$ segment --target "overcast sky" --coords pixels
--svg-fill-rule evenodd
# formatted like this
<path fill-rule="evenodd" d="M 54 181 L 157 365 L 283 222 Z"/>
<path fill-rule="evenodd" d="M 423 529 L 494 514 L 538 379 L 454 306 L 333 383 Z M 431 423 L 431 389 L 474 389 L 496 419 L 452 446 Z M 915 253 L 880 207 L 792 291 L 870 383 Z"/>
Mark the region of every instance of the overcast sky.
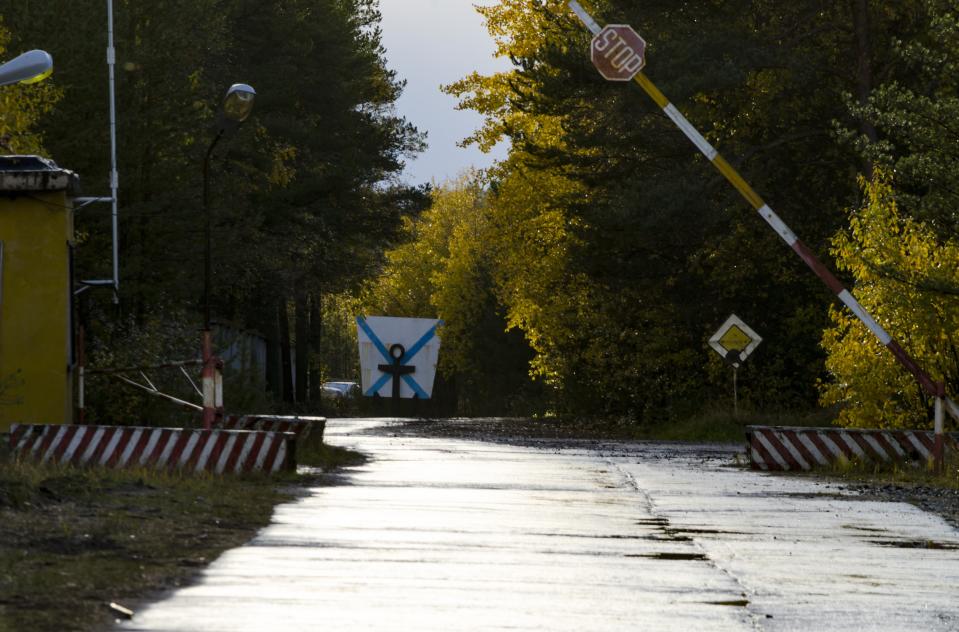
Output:
<path fill-rule="evenodd" d="M 412 183 L 447 180 L 470 166 L 482 168 L 505 156 L 507 148 L 503 142 L 489 154 L 484 154 L 474 147 L 463 149 L 456 144 L 481 125 L 483 119 L 473 111 L 455 111 L 456 99 L 441 92 L 438 86 L 458 80 L 475 70 L 485 74 L 507 69 L 509 61 L 493 59 L 494 44 L 485 29 L 482 18 L 474 9 L 474 4 L 493 4 L 494 0 L 380 0 L 383 36 L 389 67 L 397 72 L 399 78 L 407 81 L 406 90 L 397 105 L 398 112 L 422 131 L 427 131 L 429 148 L 414 161 L 409 162 L 403 178 Z"/>

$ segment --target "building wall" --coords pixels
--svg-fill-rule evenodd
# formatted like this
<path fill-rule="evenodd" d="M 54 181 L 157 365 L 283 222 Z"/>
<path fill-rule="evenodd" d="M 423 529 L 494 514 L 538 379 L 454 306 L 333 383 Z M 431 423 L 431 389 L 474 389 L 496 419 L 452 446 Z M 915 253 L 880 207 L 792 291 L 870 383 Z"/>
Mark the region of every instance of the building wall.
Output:
<path fill-rule="evenodd" d="M 0 432 L 6 432 L 12 423 L 70 423 L 72 419 L 72 367 L 70 247 L 73 238 L 72 211 L 65 191 L 50 192 L 10 193 L 0 195 L 0 241 L 3 245 L 0 296 Z"/>

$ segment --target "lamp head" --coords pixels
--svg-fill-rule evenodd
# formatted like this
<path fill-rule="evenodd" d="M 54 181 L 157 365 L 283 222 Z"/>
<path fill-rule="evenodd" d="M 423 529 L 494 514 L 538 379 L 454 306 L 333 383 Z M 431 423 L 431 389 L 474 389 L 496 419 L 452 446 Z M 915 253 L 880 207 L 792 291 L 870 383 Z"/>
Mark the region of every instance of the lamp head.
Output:
<path fill-rule="evenodd" d="M 225 127 L 236 128 L 248 118 L 251 113 L 256 93 L 254 89 L 247 84 L 239 84 L 234 84 L 228 89 L 223 102 L 221 116 Z"/>
<path fill-rule="evenodd" d="M 41 50 L 31 50 L 0 66 L 0 86 L 18 83 L 29 84 L 41 81 L 50 75 L 53 69 L 53 61 L 50 54 Z"/>

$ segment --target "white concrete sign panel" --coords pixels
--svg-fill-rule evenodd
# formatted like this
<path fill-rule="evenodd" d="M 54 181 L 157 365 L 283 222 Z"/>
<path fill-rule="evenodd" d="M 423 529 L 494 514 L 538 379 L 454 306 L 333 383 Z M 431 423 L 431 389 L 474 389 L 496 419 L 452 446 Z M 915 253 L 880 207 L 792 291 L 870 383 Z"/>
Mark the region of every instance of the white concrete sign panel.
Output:
<path fill-rule="evenodd" d="M 442 324 L 441 320 L 416 318 L 370 317 L 357 316 L 358 340 L 361 369 L 361 385 L 364 396 L 429 399 L 432 393 L 441 340 L 437 335 L 437 328 Z"/>

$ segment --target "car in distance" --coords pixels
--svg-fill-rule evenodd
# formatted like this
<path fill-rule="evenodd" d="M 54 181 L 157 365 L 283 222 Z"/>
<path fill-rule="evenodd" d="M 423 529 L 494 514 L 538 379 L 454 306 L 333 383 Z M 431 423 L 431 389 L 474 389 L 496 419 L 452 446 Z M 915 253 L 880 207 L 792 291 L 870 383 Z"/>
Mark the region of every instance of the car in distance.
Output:
<path fill-rule="evenodd" d="M 360 393 L 360 387 L 356 382 L 350 381 L 331 381 L 325 382 L 321 385 L 321 395 L 333 399 L 356 398 Z"/>

